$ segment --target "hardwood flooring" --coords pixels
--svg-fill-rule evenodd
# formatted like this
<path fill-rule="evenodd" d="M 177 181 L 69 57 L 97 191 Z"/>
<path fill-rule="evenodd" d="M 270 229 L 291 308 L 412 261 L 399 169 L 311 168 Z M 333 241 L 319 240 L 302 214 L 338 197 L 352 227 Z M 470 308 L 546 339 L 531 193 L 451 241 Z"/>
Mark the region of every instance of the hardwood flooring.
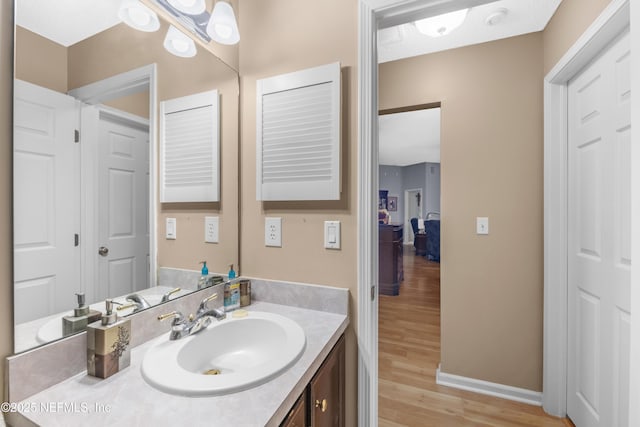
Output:
<path fill-rule="evenodd" d="M 542 408 L 438 385 L 435 381 L 435 374 L 440 358 L 440 265 L 415 255 L 413 247 L 405 245 L 404 268 L 404 279 L 398 296 L 380 296 L 379 305 L 379 427 L 398 427 L 402 426 L 419 427 L 515 426 L 570 427 L 574 425 L 567 419 L 560 419 L 545 414 Z"/>

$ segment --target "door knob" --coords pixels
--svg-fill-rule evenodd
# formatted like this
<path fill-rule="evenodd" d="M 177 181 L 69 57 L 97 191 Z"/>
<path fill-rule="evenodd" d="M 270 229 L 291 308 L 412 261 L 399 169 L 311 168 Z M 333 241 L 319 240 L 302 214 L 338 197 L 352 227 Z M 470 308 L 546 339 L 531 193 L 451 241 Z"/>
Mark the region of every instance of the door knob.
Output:
<path fill-rule="evenodd" d="M 103 247 L 100 247 L 98 251 L 99 255 L 100 255 L 104 257 L 108 255 L 109 251 L 110 250 L 106 247 L 102 246 Z"/>
<path fill-rule="evenodd" d="M 327 410 L 328 404 L 327 400 L 326 399 L 322 399 L 322 401 L 316 400 L 315 403 L 315 407 L 321 409 L 321 412 L 325 412 Z"/>

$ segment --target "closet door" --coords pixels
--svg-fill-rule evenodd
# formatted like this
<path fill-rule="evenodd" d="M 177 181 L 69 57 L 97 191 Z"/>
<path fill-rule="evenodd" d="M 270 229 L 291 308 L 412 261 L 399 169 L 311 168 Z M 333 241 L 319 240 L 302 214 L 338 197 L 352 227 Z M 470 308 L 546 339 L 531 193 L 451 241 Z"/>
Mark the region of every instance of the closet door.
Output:
<path fill-rule="evenodd" d="M 629 38 L 628 31 L 569 84 L 569 220 L 569 280 L 568 414 L 577 427 L 606 426 L 628 426 L 629 384 L 630 305 L 630 210 L 630 104 Z"/>

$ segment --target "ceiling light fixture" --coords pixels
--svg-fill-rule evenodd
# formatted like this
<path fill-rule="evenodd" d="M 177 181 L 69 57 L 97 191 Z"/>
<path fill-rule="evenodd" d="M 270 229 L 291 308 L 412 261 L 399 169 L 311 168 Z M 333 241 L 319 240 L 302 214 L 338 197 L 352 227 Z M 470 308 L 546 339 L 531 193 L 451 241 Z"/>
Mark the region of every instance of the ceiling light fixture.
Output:
<path fill-rule="evenodd" d="M 416 28 L 422 33 L 431 37 L 440 37 L 449 34 L 463 23 L 467 15 L 469 8 L 460 10 L 440 15 L 420 20 L 415 22 Z"/>
<path fill-rule="evenodd" d="M 180 12 L 191 15 L 197 15 L 205 12 L 206 8 L 205 1 L 203 0 L 168 0 L 168 3 Z"/>
<path fill-rule="evenodd" d="M 206 29 L 207 34 L 215 41 L 221 44 L 230 45 L 238 43 L 240 39 L 239 32 L 233 9 L 229 3 L 225 1 L 218 1 L 215 5 Z"/>
<path fill-rule="evenodd" d="M 123 0 L 118 11 L 118 16 L 124 23 L 133 28 L 142 31 L 149 32 L 153 32 L 158 30 L 160 26 L 158 17 L 155 12 L 154 12 L 145 5 L 144 5 L 137 0 Z"/>
<path fill-rule="evenodd" d="M 494 26 L 499 24 L 504 20 L 508 13 L 508 9 L 504 8 L 499 8 L 487 16 L 485 20 L 485 24 L 489 26 Z"/>
<path fill-rule="evenodd" d="M 189 37 L 172 25 L 170 25 L 164 40 L 164 46 L 166 50 L 175 55 L 181 57 L 186 57 L 186 58 L 195 56 L 197 52 L 194 41 Z"/>

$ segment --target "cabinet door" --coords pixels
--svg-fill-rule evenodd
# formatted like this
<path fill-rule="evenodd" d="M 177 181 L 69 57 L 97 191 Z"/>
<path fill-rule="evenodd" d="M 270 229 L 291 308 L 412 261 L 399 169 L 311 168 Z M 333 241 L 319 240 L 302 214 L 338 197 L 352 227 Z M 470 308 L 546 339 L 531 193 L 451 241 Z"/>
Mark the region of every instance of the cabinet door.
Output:
<path fill-rule="evenodd" d="M 300 397 L 287 416 L 283 422 L 282 421 L 281 427 L 306 427 L 306 390 Z"/>
<path fill-rule="evenodd" d="M 344 336 L 343 334 L 310 383 L 310 397 L 311 427 L 343 427 L 345 414 L 344 384 L 345 372 L 345 353 Z"/>

